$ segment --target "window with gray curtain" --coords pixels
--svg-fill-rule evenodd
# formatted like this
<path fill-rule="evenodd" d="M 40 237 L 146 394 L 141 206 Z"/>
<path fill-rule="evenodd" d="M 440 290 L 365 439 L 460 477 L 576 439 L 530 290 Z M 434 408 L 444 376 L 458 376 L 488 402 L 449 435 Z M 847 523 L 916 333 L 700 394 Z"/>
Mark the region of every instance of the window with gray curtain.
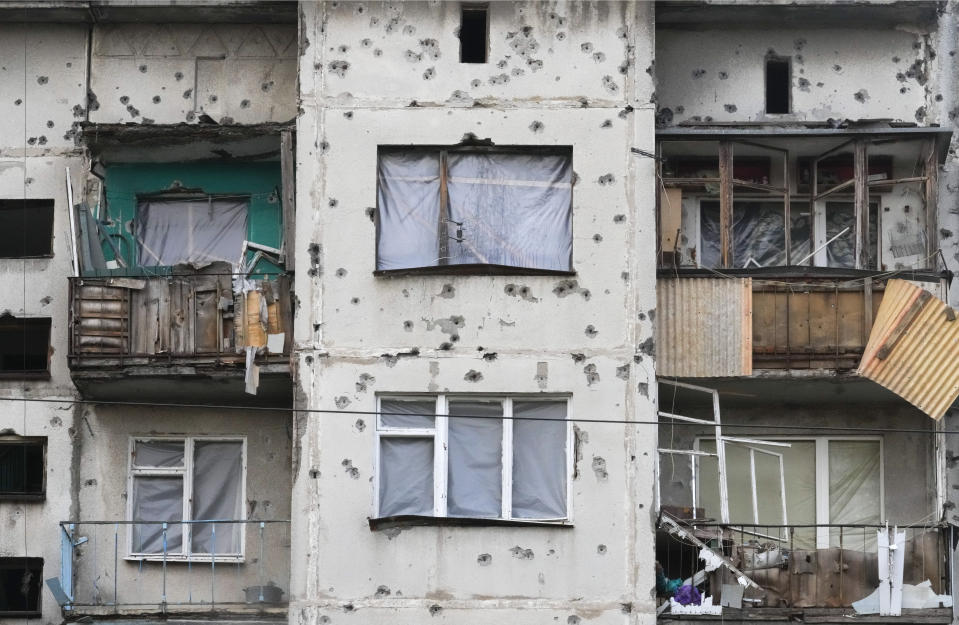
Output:
<path fill-rule="evenodd" d="M 511 150 L 451 148 L 447 149 L 381 149 L 378 161 L 378 211 L 377 270 L 388 270 L 465 265 L 488 265 L 541 270 L 571 271 L 572 237 L 572 154 L 570 149 L 547 150 L 540 148 L 515 149 Z"/>
<path fill-rule="evenodd" d="M 498 519 L 561 521 L 568 518 L 568 482 L 569 425 L 567 419 L 567 398 L 532 399 L 504 397 L 441 396 L 381 398 L 377 423 L 377 443 L 378 463 L 376 517 L 410 515 Z"/>
<path fill-rule="evenodd" d="M 137 204 L 136 225 L 136 237 L 139 251 L 138 262 L 140 266 L 169 266 L 185 264 L 201 267 L 220 261 L 236 264 L 240 259 L 243 243 L 247 236 L 248 200 L 244 198 L 218 198 L 212 197 L 179 199 L 165 198 L 140 199 Z"/>
<path fill-rule="evenodd" d="M 243 441 L 236 439 L 189 438 L 134 439 L 131 465 L 131 520 L 136 522 L 131 529 L 130 554 L 226 556 L 242 556 L 242 524 L 223 522 L 243 519 Z M 168 523 L 165 532 L 163 522 Z"/>

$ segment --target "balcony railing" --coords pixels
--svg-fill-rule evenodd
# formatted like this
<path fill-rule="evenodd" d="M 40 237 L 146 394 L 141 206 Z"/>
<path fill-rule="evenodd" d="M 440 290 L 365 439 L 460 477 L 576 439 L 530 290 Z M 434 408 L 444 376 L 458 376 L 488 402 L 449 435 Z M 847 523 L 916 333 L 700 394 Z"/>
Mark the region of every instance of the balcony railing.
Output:
<path fill-rule="evenodd" d="M 290 561 L 290 525 L 288 520 L 198 520 L 194 521 L 89 521 L 60 523 L 61 566 L 59 579 L 47 582 L 65 611 L 74 615 L 165 613 L 246 612 L 283 615 L 286 609 Z M 191 535 L 187 527 L 198 532 L 203 529 L 205 552 L 192 554 L 177 548 L 178 537 Z M 154 539 L 149 553 L 130 554 L 133 532 L 150 533 Z M 217 547 L 217 533 L 222 537 Z"/>
<path fill-rule="evenodd" d="M 724 617 L 779 618 L 812 622 L 848 621 L 851 616 L 864 617 L 852 606 L 874 593 L 880 585 L 879 572 L 880 549 L 876 531 L 887 532 L 887 526 L 874 524 L 736 525 L 687 520 L 661 523 L 657 547 L 658 562 L 665 577 L 697 585 L 704 595 L 713 596 L 713 605 L 730 604 L 723 608 Z M 948 623 L 952 621 L 951 598 L 951 588 L 948 562 L 949 528 L 933 525 L 898 528 L 905 534 L 902 584 L 917 587 L 928 599 L 922 607 L 923 623 Z M 701 543 L 728 563 L 707 572 L 701 554 Z M 722 594 L 743 587 L 740 575 L 751 581 L 731 604 Z M 903 620 L 918 609 L 910 598 L 903 602 Z M 665 610 L 660 618 L 668 617 L 669 611 Z M 685 618 L 677 613 L 671 618 Z"/>

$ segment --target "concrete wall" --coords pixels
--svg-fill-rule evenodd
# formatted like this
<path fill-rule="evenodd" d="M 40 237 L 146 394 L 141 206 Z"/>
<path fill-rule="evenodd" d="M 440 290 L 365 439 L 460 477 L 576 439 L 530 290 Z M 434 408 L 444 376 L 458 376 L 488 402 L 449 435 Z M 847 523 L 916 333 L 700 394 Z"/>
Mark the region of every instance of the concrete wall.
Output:
<path fill-rule="evenodd" d="M 298 405 L 328 412 L 300 415 L 295 431 L 293 539 L 309 556 L 293 560 L 292 623 L 418 621 L 431 617 L 445 623 L 540 622 L 646 622 L 652 619 L 651 523 L 653 438 L 642 428 L 581 423 L 571 507 L 574 528 L 420 527 L 371 531 L 374 416 L 347 411 L 374 411 L 378 393 L 570 393 L 572 417 L 650 420 L 654 414 L 651 356 L 635 347 L 652 336 L 649 311 L 655 308 L 653 266 L 654 206 L 651 162 L 628 155 L 629 146 L 652 146 L 651 63 L 651 3 L 490 3 L 490 63 L 466 66 L 458 62 L 459 7 L 454 3 L 330 3 L 302 4 L 301 116 L 298 120 L 297 293 Z M 376 150 L 378 145 L 454 145 L 468 132 L 502 145 L 571 146 L 577 181 L 573 190 L 573 277 L 451 275 L 375 277 Z"/>
<path fill-rule="evenodd" d="M 0 24 L 0 145 L 0 199 L 54 199 L 53 257 L 48 259 L 0 259 L 0 312 L 20 316 L 52 318 L 50 380 L 0 380 L 0 433 L 47 437 L 46 500 L 42 502 L 0 502 L 0 556 L 43 557 L 45 578 L 58 575 L 60 561 L 57 523 L 78 513 L 72 491 L 76 457 L 72 443 L 79 423 L 76 409 L 70 404 L 18 402 L 9 398 L 45 399 L 71 399 L 76 395 L 66 365 L 68 286 L 66 277 L 72 271 L 65 177 L 69 166 L 75 185 L 81 185 L 83 160 L 73 146 L 71 127 L 74 120 L 72 106 L 84 103 L 86 27 L 70 25 L 28 25 Z M 60 623 L 60 608 L 46 589 L 42 589 L 42 618 L 29 623 Z M 21 624 L 26 620 L 6 619 L 4 623 Z"/>

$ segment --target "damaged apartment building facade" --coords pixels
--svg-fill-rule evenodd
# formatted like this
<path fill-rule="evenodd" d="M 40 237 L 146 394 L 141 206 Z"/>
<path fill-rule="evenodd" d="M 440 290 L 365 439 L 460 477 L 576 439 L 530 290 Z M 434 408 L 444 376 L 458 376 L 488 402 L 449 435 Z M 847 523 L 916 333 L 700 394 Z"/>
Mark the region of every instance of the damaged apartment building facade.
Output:
<path fill-rule="evenodd" d="M 955 535 L 953 403 L 959 393 L 952 273 L 957 264 L 953 123 L 958 110 L 953 3 L 577 2 L 322 2 L 70 0 L 0 3 L 0 384 L 0 618 L 3 622 L 518 623 L 762 620 L 952 622 Z"/>

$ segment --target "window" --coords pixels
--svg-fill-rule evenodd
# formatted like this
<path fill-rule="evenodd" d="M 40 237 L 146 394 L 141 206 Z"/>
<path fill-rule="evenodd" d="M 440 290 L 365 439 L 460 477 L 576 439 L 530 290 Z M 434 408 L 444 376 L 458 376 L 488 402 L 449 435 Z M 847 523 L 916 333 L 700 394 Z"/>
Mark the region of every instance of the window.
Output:
<path fill-rule="evenodd" d="M 788 57 L 767 57 L 766 62 L 765 80 L 766 86 L 766 114 L 786 114 L 790 112 L 790 98 L 791 82 L 790 61 Z"/>
<path fill-rule="evenodd" d="M 855 232 L 857 228 L 855 221 L 855 208 L 853 202 L 825 202 L 826 230 L 827 240 L 836 239 L 826 247 L 827 262 L 829 267 L 856 268 L 855 249 Z M 879 208 L 878 203 L 870 203 L 869 208 L 868 257 L 867 268 L 873 269 L 878 268 L 879 242 Z"/>
<path fill-rule="evenodd" d="M 572 155 L 570 150 L 453 148 L 416 150 L 380 148 L 378 168 L 378 217 L 377 270 L 390 270 L 451 266 L 490 266 L 566 272 L 571 270 L 572 236 Z"/>
<path fill-rule="evenodd" d="M 48 376 L 49 349 L 51 318 L 25 318 L 6 315 L 0 317 L 0 377 L 44 377 Z"/>
<path fill-rule="evenodd" d="M 488 54 L 488 7 L 484 5 L 467 5 L 462 5 L 461 24 L 459 33 L 460 45 L 460 63 L 486 63 Z"/>
<path fill-rule="evenodd" d="M 14 437 L 10 438 L 0 437 L 0 500 L 43 500 L 45 491 L 45 455 L 46 437 L 28 438 Z"/>
<path fill-rule="evenodd" d="M 482 519 L 560 521 L 569 520 L 570 423 L 567 419 L 567 399 L 524 398 L 520 397 L 493 398 L 443 395 L 434 397 L 380 398 L 377 426 L 377 477 L 375 484 L 374 517 L 413 515 Z"/>
<path fill-rule="evenodd" d="M 135 522 L 131 527 L 129 557 L 139 559 L 162 559 L 165 549 L 168 559 L 186 558 L 243 560 L 243 523 L 184 523 L 180 521 L 223 520 L 244 520 L 246 440 L 233 438 L 192 437 L 186 438 L 154 437 L 132 440 L 129 496 L 130 519 Z"/>
<path fill-rule="evenodd" d="M 17 258 L 50 257 L 52 253 L 54 201 L 45 199 L 2 199 L 0 203 L 0 258 Z"/>
<path fill-rule="evenodd" d="M 733 266 L 737 268 L 778 266 L 786 264 L 783 201 L 735 201 L 733 207 Z M 701 265 L 705 267 L 717 267 L 721 266 L 720 241 L 720 202 L 712 200 L 702 200 L 700 204 Z M 808 210 L 801 212 L 798 205 L 790 213 L 792 258 L 793 262 L 797 262 L 810 253 L 810 222 Z"/>
<path fill-rule="evenodd" d="M 141 198 L 137 201 L 136 230 L 140 266 L 171 266 L 179 264 L 202 266 L 218 261 L 236 264 L 239 260 L 247 234 L 248 199 L 242 198 L 227 198 L 206 196 L 201 198 L 165 198 L 161 197 Z"/>
<path fill-rule="evenodd" d="M 43 564 L 43 558 L 5 557 L 0 557 L 0 617 L 16 618 L 41 617 L 41 584 Z"/>
<path fill-rule="evenodd" d="M 782 525 L 835 524 L 841 525 L 877 524 L 883 521 L 882 488 L 882 453 L 881 440 L 873 438 L 816 438 L 812 439 L 771 439 L 789 443 L 790 447 L 775 448 L 775 452 L 783 456 L 787 520 L 783 519 L 779 469 L 775 458 L 754 455 L 759 525 Z M 726 445 L 727 482 L 731 522 L 751 524 L 753 508 L 749 448 L 731 443 Z M 717 462 L 714 457 L 699 458 L 698 505 L 704 508 L 706 516 L 718 518 L 719 496 Z M 825 548 L 838 545 L 840 528 L 805 528 L 797 528 L 792 536 L 797 546 Z M 715 440 L 699 440 L 699 449 L 715 453 Z"/>

